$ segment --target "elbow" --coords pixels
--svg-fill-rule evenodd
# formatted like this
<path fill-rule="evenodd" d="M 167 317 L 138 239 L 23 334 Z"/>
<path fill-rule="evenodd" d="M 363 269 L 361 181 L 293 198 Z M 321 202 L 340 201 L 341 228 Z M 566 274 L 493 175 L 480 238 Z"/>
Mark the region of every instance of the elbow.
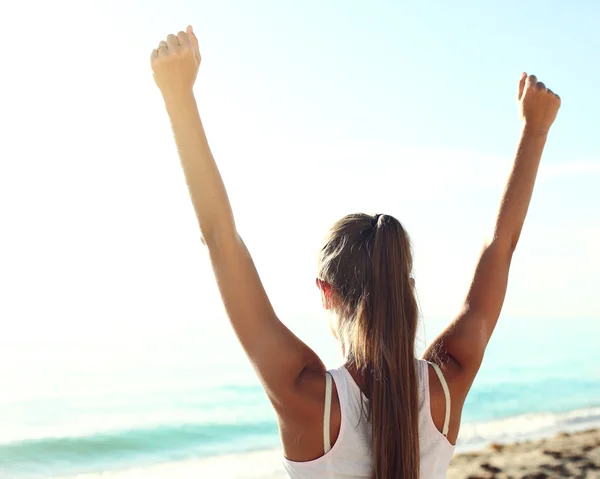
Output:
<path fill-rule="evenodd" d="M 509 246 L 511 254 L 512 254 L 515 252 L 520 236 L 520 234 L 514 234 L 510 239 Z"/>
<path fill-rule="evenodd" d="M 214 240 L 214 234 L 210 231 L 208 231 L 202 228 L 200 228 L 200 238 L 201 242 L 205 247 L 209 247 L 213 244 Z"/>
<path fill-rule="evenodd" d="M 520 238 L 520 231 L 512 233 L 496 231 L 494 235 L 492 243 L 500 249 L 505 250 L 508 254 L 512 255 L 515 251 Z"/>
<path fill-rule="evenodd" d="M 514 252 L 516 247 L 517 241 L 510 237 L 500 237 L 496 236 L 493 240 L 486 245 L 482 254 L 489 258 L 493 258 L 494 261 L 499 262 L 496 264 L 510 264 L 514 255 Z"/>
<path fill-rule="evenodd" d="M 518 228 L 514 230 L 507 232 L 505 241 L 508 249 L 510 250 L 511 254 L 515 251 L 521 235 L 522 228 Z"/>
<path fill-rule="evenodd" d="M 221 215 L 215 214 L 208 217 L 199 215 L 197 217 L 199 227 L 201 235 L 201 243 L 210 250 L 219 247 L 220 244 L 226 243 L 232 239 L 238 237 L 236 226 L 233 218 L 226 215 Z"/>
<path fill-rule="evenodd" d="M 239 241 L 239 236 L 235 228 L 231 229 L 223 229 L 207 230 L 201 229 L 201 243 L 208 248 L 209 251 L 218 251 L 235 241 Z"/>

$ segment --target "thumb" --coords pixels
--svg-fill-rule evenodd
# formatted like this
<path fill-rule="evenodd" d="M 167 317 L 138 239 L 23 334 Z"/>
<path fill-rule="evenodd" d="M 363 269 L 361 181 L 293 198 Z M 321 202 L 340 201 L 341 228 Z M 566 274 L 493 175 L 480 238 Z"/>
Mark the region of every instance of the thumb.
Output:
<path fill-rule="evenodd" d="M 526 82 L 527 78 L 528 78 L 527 73 L 523 72 L 521 76 L 521 77 L 518 88 L 518 100 L 522 100 L 521 99 L 523 95 Z"/>
<path fill-rule="evenodd" d="M 191 25 L 189 25 L 186 30 L 190 38 L 194 47 L 195 52 L 197 60 L 200 61 L 200 57 L 199 46 L 198 40 L 195 34 Z"/>

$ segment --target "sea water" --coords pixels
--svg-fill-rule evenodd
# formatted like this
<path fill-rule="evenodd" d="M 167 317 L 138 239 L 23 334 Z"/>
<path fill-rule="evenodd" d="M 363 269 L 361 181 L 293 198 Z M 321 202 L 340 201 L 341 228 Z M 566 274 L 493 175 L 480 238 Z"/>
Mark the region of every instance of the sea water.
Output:
<path fill-rule="evenodd" d="M 184 330 L 176 328 L 152 333 L 145 331 L 92 338 L 70 337 L 8 340 L 1 343 L 0 364 L 0 477 L 4 479 L 83 477 L 149 477 L 152 470 L 163 471 L 155 477 L 186 477 L 183 472 L 199 464 L 212 464 L 222 477 L 266 477 L 279 467 L 279 453 L 270 453 L 280 445 L 273 410 L 229 328 L 212 329 L 199 323 Z M 459 449 L 477 448 L 493 441 L 510 441 L 548 435 L 561 431 L 600 426 L 600 320 L 525 320 L 502 318 L 464 408 Z M 331 368 L 340 362 L 332 340 L 323 336 L 325 330 L 307 318 L 298 326 L 301 331 L 319 331 L 305 335 Z M 443 326 L 442 320 L 425 321 L 419 335 L 420 352 Z"/>

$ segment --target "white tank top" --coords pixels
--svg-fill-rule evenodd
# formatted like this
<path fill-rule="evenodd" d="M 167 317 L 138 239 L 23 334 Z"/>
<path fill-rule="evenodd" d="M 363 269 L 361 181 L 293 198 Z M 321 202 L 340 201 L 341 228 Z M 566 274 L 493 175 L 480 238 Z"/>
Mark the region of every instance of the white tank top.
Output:
<path fill-rule="evenodd" d="M 330 450 L 325 440 L 325 455 L 315 460 L 306 462 L 296 462 L 284 459 L 284 465 L 288 479 L 371 479 L 372 465 L 370 439 L 371 434 L 370 425 L 361 415 L 361 398 L 367 401 L 359 388 L 346 368 L 342 367 L 329 371 L 337 388 L 341 412 L 341 424 L 338 438 Z M 440 433 L 433 422 L 430 411 L 429 376 L 428 362 L 417 359 L 417 368 L 419 388 L 419 431 L 420 453 L 420 479 L 442 479 L 446 477 L 448 467 L 455 448 L 449 443 L 446 437 L 449 419 L 449 395 L 447 385 L 441 371 L 434 365 L 446 394 L 446 417 L 444 427 L 444 434 Z M 328 406 L 331 401 L 326 398 L 325 415 L 327 419 L 324 429 L 327 437 L 329 429 Z"/>

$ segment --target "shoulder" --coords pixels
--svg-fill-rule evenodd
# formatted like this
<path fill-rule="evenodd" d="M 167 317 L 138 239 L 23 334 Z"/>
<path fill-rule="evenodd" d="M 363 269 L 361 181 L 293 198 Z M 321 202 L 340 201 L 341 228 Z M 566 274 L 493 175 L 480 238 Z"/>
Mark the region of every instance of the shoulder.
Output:
<path fill-rule="evenodd" d="M 449 361 L 426 361 L 428 374 L 428 380 L 427 382 L 430 400 L 430 408 L 431 416 L 436 427 L 440 432 L 442 431 L 448 405 L 447 403 L 444 383 L 446 384 L 449 395 L 450 405 L 450 426 L 447 438 L 453 445 L 456 441 L 458 435 L 464 402 L 466 395 L 463 390 L 460 367 L 451 360 Z"/>
<path fill-rule="evenodd" d="M 276 408 L 285 457 L 290 460 L 302 462 L 313 460 L 322 456 L 324 451 L 323 430 L 326 390 L 326 376 L 328 372 L 323 368 L 318 370 L 305 370 L 298 379 L 296 396 L 294 400 L 286 404 Z M 330 421 L 331 443 L 335 442 L 341 426 L 341 411 L 337 385 L 339 381 L 332 381 Z M 335 379 L 337 370 L 329 372 Z"/>

